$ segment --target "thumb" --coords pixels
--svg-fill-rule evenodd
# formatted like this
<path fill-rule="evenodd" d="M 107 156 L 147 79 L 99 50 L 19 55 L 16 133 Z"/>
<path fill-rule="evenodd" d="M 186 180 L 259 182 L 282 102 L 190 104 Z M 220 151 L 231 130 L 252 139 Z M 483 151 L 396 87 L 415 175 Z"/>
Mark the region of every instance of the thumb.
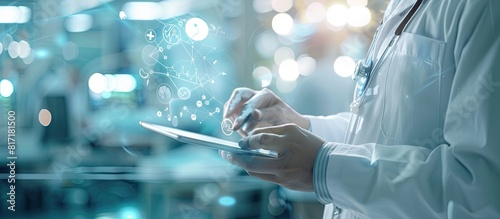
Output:
<path fill-rule="evenodd" d="M 279 135 L 268 133 L 260 133 L 262 134 L 252 135 L 241 139 L 238 143 L 240 147 L 247 150 L 262 149 L 273 150 L 279 153 L 282 151 L 282 147 L 285 143 L 283 137 Z"/>

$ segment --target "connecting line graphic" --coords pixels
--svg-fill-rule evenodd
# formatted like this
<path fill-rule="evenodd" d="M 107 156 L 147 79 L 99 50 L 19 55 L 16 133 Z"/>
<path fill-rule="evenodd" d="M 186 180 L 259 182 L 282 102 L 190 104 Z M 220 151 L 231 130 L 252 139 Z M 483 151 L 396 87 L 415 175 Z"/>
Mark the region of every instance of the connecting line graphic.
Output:
<path fill-rule="evenodd" d="M 205 39 L 211 31 L 215 35 L 222 27 L 212 24 L 208 25 L 203 19 L 195 17 L 189 18 L 184 17 L 180 18 L 172 18 L 167 22 L 156 20 L 162 25 L 160 33 L 152 29 L 148 29 L 144 34 L 144 38 L 147 44 L 142 51 L 143 62 L 150 67 L 141 68 L 138 75 L 147 80 L 146 86 L 159 86 L 155 90 L 159 102 L 167 106 L 156 113 L 158 117 L 166 116 L 173 126 L 177 126 L 180 118 L 188 116 L 193 121 L 202 123 L 210 118 L 222 123 L 215 115 L 220 113 L 224 103 L 218 100 L 215 95 L 219 87 L 218 82 L 223 79 L 234 83 L 223 69 L 220 58 L 216 56 L 225 50 L 219 50 L 215 45 L 210 45 L 210 41 Z M 171 104 L 172 99 L 180 99 L 184 101 L 178 112 Z M 154 80 L 155 84 L 150 84 L 150 79 Z M 164 83 L 159 82 L 164 79 Z"/>
<path fill-rule="evenodd" d="M 191 91 L 195 90 L 201 87 L 204 88 L 206 84 L 210 83 L 214 83 L 215 81 L 214 79 L 220 76 L 222 76 L 226 75 L 226 74 L 222 72 L 211 78 L 203 79 L 203 80 L 198 77 L 197 76 L 195 81 L 186 79 L 181 77 L 179 77 L 183 74 L 176 73 L 173 75 L 169 73 L 161 72 L 150 71 L 148 75 L 155 75 L 153 74 L 167 76 L 165 77 L 170 78 L 172 83 L 177 88 L 175 89 L 179 89 L 180 88 L 175 85 L 175 81 L 171 79 L 174 79 L 180 80 L 184 82 L 192 84 L 196 86 L 195 88 L 191 89 Z M 173 72 L 177 72 L 168 67 L 166 67 L 172 70 Z"/>

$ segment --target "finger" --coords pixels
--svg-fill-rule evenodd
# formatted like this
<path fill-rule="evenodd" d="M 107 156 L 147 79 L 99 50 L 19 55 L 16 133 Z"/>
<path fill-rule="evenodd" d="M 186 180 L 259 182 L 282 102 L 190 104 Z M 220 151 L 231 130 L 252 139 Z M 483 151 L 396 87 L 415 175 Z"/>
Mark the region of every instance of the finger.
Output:
<path fill-rule="evenodd" d="M 279 180 L 277 176 L 273 174 L 258 173 L 249 171 L 246 171 L 249 175 L 263 180 L 271 182 L 278 183 Z"/>
<path fill-rule="evenodd" d="M 239 115 L 241 111 L 241 109 L 244 103 L 252 97 L 257 92 L 248 88 L 238 88 L 233 91 L 233 92 L 231 96 L 224 106 L 223 116 L 224 118 L 228 118 L 234 115 Z"/>
<path fill-rule="evenodd" d="M 283 135 L 296 133 L 299 128 L 297 125 L 293 124 L 284 124 L 275 126 L 260 128 L 253 130 L 254 131 L 250 134 L 255 135 L 265 133 L 270 133 L 278 135 Z"/>
<path fill-rule="evenodd" d="M 267 133 L 262 133 L 255 135 L 251 135 L 245 138 L 241 139 L 238 143 L 240 147 L 247 150 L 262 149 L 273 150 L 277 152 L 279 155 L 283 150 L 283 145 L 286 145 L 286 139 L 279 135 Z"/>
<path fill-rule="evenodd" d="M 275 104 L 280 100 L 272 91 L 266 88 L 265 88 L 255 94 L 251 99 L 249 99 L 247 104 L 249 104 L 253 109 L 257 109 L 266 108 Z"/>
<path fill-rule="evenodd" d="M 246 137 L 248 136 L 248 132 L 243 131 L 245 130 L 240 129 L 236 131 L 238 132 L 237 133 L 241 135 L 239 136 Z"/>
<path fill-rule="evenodd" d="M 260 126 L 263 127 L 265 127 L 265 124 L 263 124 L 260 122 L 253 119 L 249 119 L 248 121 L 243 124 L 242 123 L 240 127 L 238 127 L 238 130 L 240 130 L 245 133 L 247 133 L 247 137 L 250 132 L 251 134 L 253 130 Z"/>
<path fill-rule="evenodd" d="M 251 97 L 244 105 L 242 109 L 242 112 L 245 112 L 245 108 L 252 111 L 249 112 L 253 114 L 256 109 L 267 108 L 276 104 L 276 102 L 280 99 L 273 93 L 269 89 L 265 88 L 264 88 Z M 247 114 L 244 115 L 240 113 L 241 115 L 236 118 L 234 124 L 233 128 L 234 130 L 238 130 L 244 124 L 246 119 L 247 119 Z M 254 120 L 254 118 L 249 116 L 249 120 Z"/>
<path fill-rule="evenodd" d="M 268 158 L 248 155 L 244 155 L 229 153 L 231 152 L 221 151 L 221 157 L 229 162 L 246 170 L 257 173 L 268 174 L 280 172 L 283 161 L 280 159 Z"/>
<path fill-rule="evenodd" d="M 234 121 L 233 130 L 237 130 L 241 128 L 245 125 L 250 121 L 252 120 L 252 115 L 254 111 L 253 107 L 250 106 L 248 102 L 246 102 L 242 107 L 240 114 L 236 118 Z M 249 102 L 251 100 L 250 98 Z"/>

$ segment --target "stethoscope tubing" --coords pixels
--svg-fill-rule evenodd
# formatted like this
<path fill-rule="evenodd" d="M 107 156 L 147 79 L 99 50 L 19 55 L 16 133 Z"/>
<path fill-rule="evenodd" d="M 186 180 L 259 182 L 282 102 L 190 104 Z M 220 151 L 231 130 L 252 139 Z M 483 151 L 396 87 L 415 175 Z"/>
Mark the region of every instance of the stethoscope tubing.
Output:
<path fill-rule="evenodd" d="M 355 94 L 354 96 L 354 100 L 350 107 L 351 107 L 351 111 L 357 112 L 361 104 L 364 100 L 366 95 L 365 94 L 366 88 L 373 82 L 370 79 L 373 73 L 378 71 L 382 63 L 386 58 L 388 52 L 396 43 L 402 33 L 415 14 L 422 4 L 423 0 L 418 0 L 413 6 L 409 12 L 402 21 L 397 28 L 389 43 L 385 48 L 381 56 L 375 63 L 371 69 L 367 77 L 367 81 L 362 92 L 359 96 Z M 379 39 L 379 30 L 383 25 L 382 21 L 374 36 L 373 41 L 370 46 L 366 57 L 363 62 L 365 63 L 369 62 L 370 56 L 374 55 L 373 54 L 374 45 L 376 44 Z"/>

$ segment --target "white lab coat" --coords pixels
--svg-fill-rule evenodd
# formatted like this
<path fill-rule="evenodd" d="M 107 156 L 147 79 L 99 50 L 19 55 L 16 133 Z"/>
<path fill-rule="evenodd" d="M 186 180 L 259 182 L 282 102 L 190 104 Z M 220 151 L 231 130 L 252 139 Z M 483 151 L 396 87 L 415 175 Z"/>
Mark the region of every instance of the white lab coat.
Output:
<path fill-rule="evenodd" d="M 326 205 L 324 218 L 500 218 L 500 0 L 426 0 L 416 13 L 395 45 L 381 62 L 381 68 L 373 74 L 358 114 L 341 114 L 328 117 L 309 117 L 312 131 L 329 141 L 319 150 L 314 167 L 314 189 L 319 200 Z M 375 59 L 379 58 L 394 31 L 416 0 L 393 0 L 386 11 L 380 37 L 375 43 Z"/>

